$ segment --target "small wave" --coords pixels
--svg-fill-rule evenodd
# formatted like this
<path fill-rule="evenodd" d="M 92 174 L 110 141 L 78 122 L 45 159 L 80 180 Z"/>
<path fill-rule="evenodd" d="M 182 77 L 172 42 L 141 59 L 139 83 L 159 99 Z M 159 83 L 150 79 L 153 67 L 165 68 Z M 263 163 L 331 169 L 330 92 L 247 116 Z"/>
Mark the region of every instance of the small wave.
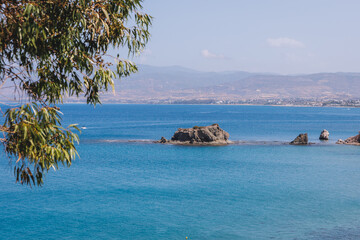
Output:
<path fill-rule="evenodd" d="M 210 111 L 206 112 L 198 112 L 198 114 L 204 114 L 217 113 L 214 111 Z"/>
<path fill-rule="evenodd" d="M 96 140 L 99 142 L 116 143 L 151 143 L 155 141 L 156 140 L 146 139 L 106 139 L 102 140 Z"/>
<path fill-rule="evenodd" d="M 155 140 L 145 139 L 83 139 L 82 138 L 81 143 L 88 144 L 98 144 L 96 143 L 103 144 L 131 144 L 129 143 L 138 144 L 149 144 L 154 143 Z"/>
<path fill-rule="evenodd" d="M 252 140 L 248 141 L 242 140 L 236 140 L 234 141 L 230 141 L 235 145 L 285 145 L 289 144 L 289 142 L 283 141 L 258 141 Z"/>

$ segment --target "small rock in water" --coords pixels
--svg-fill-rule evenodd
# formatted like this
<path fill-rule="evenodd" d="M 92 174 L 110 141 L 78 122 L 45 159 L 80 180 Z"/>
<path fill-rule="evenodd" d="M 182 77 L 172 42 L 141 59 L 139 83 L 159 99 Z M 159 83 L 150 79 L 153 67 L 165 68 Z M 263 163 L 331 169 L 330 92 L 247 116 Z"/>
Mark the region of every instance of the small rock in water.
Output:
<path fill-rule="evenodd" d="M 319 139 L 322 140 L 329 140 L 329 133 L 325 128 L 321 133 Z"/>
<path fill-rule="evenodd" d="M 290 144 L 295 145 L 307 145 L 308 143 L 308 134 L 306 133 L 304 134 L 300 134 L 291 142 L 290 143 Z"/>
<path fill-rule="evenodd" d="M 360 131 L 359 134 L 355 136 L 350 137 L 345 140 L 342 140 L 340 139 L 335 143 L 340 144 L 356 145 L 360 145 Z"/>
<path fill-rule="evenodd" d="M 167 139 L 163 137 L 161 137 L 160 142 L 161 143 L 166 143 L 167 141 Z"/>

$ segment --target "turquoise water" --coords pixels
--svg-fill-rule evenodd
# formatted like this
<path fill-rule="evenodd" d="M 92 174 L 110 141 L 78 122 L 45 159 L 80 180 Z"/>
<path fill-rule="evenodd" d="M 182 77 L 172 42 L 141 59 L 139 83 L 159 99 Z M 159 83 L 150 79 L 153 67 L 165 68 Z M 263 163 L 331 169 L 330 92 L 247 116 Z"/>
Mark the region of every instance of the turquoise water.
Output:
<path fill-rule="evenodd" d="M 355 135 L 360 128 L 360 109 L 334 108 L 295 108 L 289 107 L 174 105 L 106 105 L 95 108 L 82 105 L 66 105 L 62 107 L 65 123 L 78 123 L 86 128 L 81 135 L 81 142 L 78 148 L 81 158 L 76 160 L 71 167 L 49 172 L 42 188 L 29 188 L 15 184 L 11 169 L 5 157 L 0 164 L 0 239 L 186 239 L 277 239 L 360 239 L 360 147 L 334 145 L 337 139 Z M 190 127 L 194 125 L 206 125 L 218 122 L 221 127 L 230 133 L 231 140 L 290 141 L 301 132 L 308 132 L 311 141 L 318 144 L 307 146 L 269 145 L 236 145 L 216 147 L 199 147 L 177 146 L 124 141 L 133 139 L 142 140 L 158 139 L 162 136 L 169 138 L 178 127 Z M 331 140 L 327 143 L 320 143 L 317 139 L 323 128 L 329 129 Z"/>

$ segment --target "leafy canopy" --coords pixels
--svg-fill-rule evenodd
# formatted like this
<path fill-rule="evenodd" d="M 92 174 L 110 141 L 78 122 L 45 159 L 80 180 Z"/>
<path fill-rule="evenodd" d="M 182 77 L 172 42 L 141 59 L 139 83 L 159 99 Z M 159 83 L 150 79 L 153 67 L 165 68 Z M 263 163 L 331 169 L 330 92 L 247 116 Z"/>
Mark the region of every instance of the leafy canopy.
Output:
<path fill-rule="evenodd" d="M 114 87 L 113 79 L 127 76 L 137 71 L 137 66 L 130 61 L 116 56 L 108 56 L 109 48 L 124 48 L 128 50 L 128 56 L 136 54 L 142 50 L 149 39 L 149 28 L 151 24 L 151 16 L 141 12 L 143 0 L 5 0 L 0 2 L 0 79 L 1 83 L 11 82 L 17 91 L 27 98 L 29 103 L 6 110 L 4 123 L 0 129 L 5 137 L 1 139 L 4 146 L 5 151 L 15 163 L 14 170 L 17 181 L 24 184 L 42 185 L 44 173 L 51 168 L 57 169 L 59 163 L 69 166 L 77 153 L 74 143 L 78 142 L 78 137 L 71 129 L 77 129 L 76 125 L 70 125 L 67 129 L 61 126 L 60 112 L 56 104 L 62 103 L 65 97 L 84 97 L 89 104 L 101 103 L 100 94 Z"/>

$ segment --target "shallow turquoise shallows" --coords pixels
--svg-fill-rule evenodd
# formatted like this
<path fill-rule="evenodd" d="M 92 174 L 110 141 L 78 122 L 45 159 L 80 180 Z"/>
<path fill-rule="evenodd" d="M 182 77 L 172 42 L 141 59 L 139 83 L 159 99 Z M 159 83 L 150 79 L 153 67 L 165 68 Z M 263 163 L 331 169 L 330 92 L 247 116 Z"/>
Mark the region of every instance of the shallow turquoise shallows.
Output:
<path fill-rule="evenodd" d="M 81 158 L 76 160 L 70 168 L 63 168 L 47 173 L 44 187 L 32 189 L 16 184 L 7 158 L 3 156 L 0 164 L 0 239 L 187 239 L 267 239 L 360 239 L 360 147 L 334 144 L 337 139 L 356 135 L 360 129 L 360 109 L 283 107 L 198 105 L 106 105 L 94 108 L 83 105 L 66 105 L 61 107 L 65 124 L 77 123 L 84 128 L 78 148 Z M 317 143 L 310 146 L 271 145 L 235 145 L 216 147 L 195 147 L 154 144 L 147 142 L 127 142 L 127 140 L 153 140 L 162 137 L 170 138 L 177 128 L 206 125 L 217 123 L 230 134 L 231 140 L 268 141 L 291 141 L 300 133 L 307 132 L 311 142 Z M 325 143 L 317 140 L 323 128 L 329 130 L 331 140 Z"/>

